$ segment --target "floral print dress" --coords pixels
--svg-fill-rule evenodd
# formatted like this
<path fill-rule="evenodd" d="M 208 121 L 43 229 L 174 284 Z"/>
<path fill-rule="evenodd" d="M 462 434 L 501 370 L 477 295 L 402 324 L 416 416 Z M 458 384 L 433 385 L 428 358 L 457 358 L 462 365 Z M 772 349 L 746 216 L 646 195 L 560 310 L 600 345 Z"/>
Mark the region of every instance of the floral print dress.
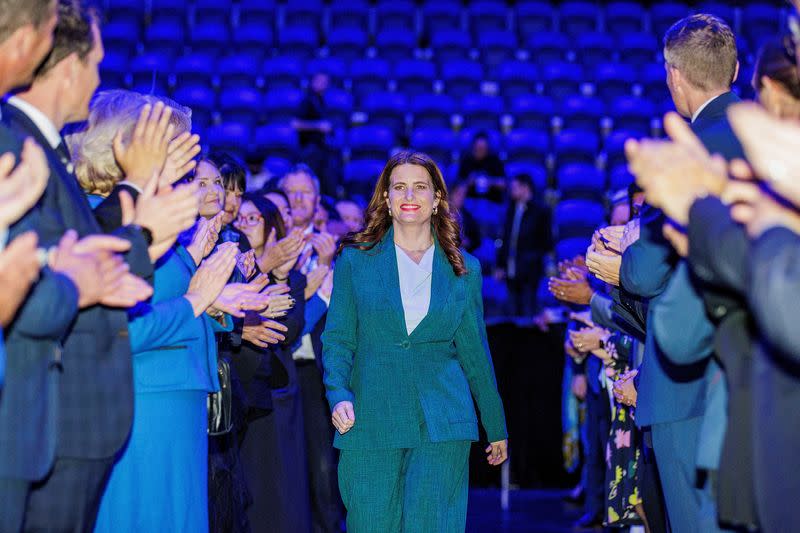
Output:
<path fill-rule="evenodd" d="M 608 527 L 624 527 L 643 524 L 641 520 L 634 507 L 642 503 L 639 475 L 639 469 L 641 458 L 641 434 L 635 424 L 635 408 L 617 402 L 611 395 L 611 427 L 606 449 L 606 481 L 607 489 L 605 522 Z M 612 383 L 629 370 L 631 366 L 632 346 L 632 338 L 616 332 L 609 340 L 608 350 L 612 358 L 606 365 L 606 374 Z"/>

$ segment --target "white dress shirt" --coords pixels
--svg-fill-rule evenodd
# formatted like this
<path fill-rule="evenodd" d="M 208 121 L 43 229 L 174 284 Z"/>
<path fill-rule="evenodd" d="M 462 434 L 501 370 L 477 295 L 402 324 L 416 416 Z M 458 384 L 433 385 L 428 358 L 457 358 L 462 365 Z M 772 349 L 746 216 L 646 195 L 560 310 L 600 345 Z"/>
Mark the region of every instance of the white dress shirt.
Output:
<path fill-rule="evenodd" d="M 691 123 L 694 123 L 699 116 L 706 107 L 712 102 L 718 98 L 723 95 L 720 94 L 720 95 L 713 97 L 708 100 L 697 109 L 693 115 L 691 119 Z"/>
<path fill-rule="evenodd" d="M 395 245 L 399 278 L 399 283 L 407 331 L 410 336 L 427 314 L 430 306 L 432 273 L 434 253 L 434 245 L 427 250 L 418 264 L 413 261 L 399 246 Z"/>
<path fill-rule="evenodd" d="M 60 133 L 56 127 L 48 117 L 36 107 L 24 100 L 14 96 L 10 96 L 6 102 L 18 109 L 28 117 L 32 121 L 42 134 L 46 138 L 52 149 L 56 149 L 61 144 L 62 140 Z"/>

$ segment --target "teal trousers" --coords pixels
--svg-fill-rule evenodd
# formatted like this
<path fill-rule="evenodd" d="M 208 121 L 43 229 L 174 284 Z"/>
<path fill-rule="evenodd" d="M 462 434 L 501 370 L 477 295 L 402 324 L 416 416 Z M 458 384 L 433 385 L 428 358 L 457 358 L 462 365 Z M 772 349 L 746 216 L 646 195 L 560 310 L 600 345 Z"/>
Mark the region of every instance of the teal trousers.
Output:
<path fill-rule="evenodd" d="M 341 495 L 347 511 L 347 533 L 461 533 L 465 532 L 468 491 L 468 464 L 471 441 L 431 442 L 424 438 L 421 445 L 415 448 L 371 450 L 341 450 L 339 466 L 339 482 Z"/>

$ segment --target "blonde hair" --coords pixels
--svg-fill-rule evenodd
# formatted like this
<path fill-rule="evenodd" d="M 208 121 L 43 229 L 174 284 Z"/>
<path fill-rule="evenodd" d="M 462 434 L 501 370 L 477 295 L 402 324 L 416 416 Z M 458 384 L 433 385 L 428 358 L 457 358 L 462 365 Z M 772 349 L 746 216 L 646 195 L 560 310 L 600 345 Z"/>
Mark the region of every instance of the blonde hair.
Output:
<path fill-rule="evenodd" d="M 123 143 L 128 143 L 142 108 L 147 104 L 154 104 L 160 101 L 172 108 L 171 122 L 175 127 L 175 135 L 191 130 L 191 110 L 167 98 L 147 95 L 125 90 L 111 90 L 98 93 L 91 102 L 89 117 L 83 129 L 67 136 L 66 140 L 73 158 L 77 178 L 83 190 L 88 193 L 108 195 L 117 183 L 123 179 L 123 172 L 117 163 L 113 151 L 113 138 L 121 131 Z"/>

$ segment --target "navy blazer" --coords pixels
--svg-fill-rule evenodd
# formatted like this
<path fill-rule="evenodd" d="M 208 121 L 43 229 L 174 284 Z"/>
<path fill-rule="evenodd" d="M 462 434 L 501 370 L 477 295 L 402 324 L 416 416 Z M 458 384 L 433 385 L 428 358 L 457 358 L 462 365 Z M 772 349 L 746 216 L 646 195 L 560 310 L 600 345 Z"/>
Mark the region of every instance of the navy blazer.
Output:
<path fill-rule="evenodd" d="M 130 430 L 133 409 L 132 370 L 126 311 L 97 306 L 78 311 L 76 287 L 62 276 L 50 276 L 46 273 L 36 285 L 8 332 L 8 382 L 0 407 L 0 434 L 9 436 L 0 446 L 0 476 L 27 479 L 39 479 L 49 470 L 55 455 L 83 458 L 105 458 L 113 456 L 123 444 Z M 14 106 L 3 104 L 3 121 L 18 138 L 33 137 L 44 149 L 50 168 L 50 178 L 42 198 L 34 209 L 10 229 L 11 238 L 28 229 L 35 230 L 43 247 L 55 244 L 68 229 L 75 229 L 80 237 L 101 232 L 87 201 L 75 178 L 32 121 Z M 133 246 L 126 256 L 132 272 L 147 279 L 153 275 L 145 239 L 140 231 L 122 227 L 115 235 L 129 240 Z M 0 149 L 13 149 L 13 145 L 0 142 Z M 61 370 L 61 376 L 54 375 L 53 368 Z"/>
<path fill-rule="evenodd" d="M 662 212 L 648 207 L 643 213 L 639 240 L 628 248 L 624 254 L 620 271 L 620 282 L 623 288 L 633 294 L 651 299 L 648 311 L 646 349 L 645 356 L 637 377 L 637 425 L 641 426 L 687 419 L 704 414 L 708 378 L 715 372 L 708 367 L 713 351 L 713 327 L 706 317 L 703 298 L 693 285 L 690 272 L 663 236 L 661 228 L 667 219 Z M 726 111 L 728 106 L 739 101 L 736 95 L 730 92 L 721 95 L 707 105 L 692 125 L 693 130 L 710 152 L 722 154 L 726 159 L 743 157 L 743 151 L 727 120 Z M 656 318 L 659 325 L 657 334 L 654 327 Z M 691 324 L 687 323 L 687 312 L 691 320 Z M 677 336 L 675 332 L 689 332 Z M 669 285 L 669 294 L 665 295 Z"/>

